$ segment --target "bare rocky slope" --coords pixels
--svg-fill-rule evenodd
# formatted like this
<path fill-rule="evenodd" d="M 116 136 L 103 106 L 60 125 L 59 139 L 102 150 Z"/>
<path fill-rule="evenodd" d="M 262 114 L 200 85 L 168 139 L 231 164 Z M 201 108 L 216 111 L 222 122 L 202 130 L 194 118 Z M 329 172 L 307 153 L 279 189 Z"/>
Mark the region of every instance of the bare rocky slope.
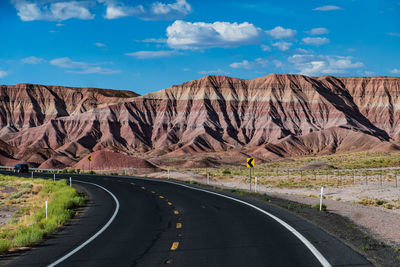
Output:
<path fill-rule="evenodd" d="M 46 162 L 46 166 L 74 166 L 84 157 L 94 151 L 113 151 L 128 155 L 148 158 L 191 155 L 204 152 L 239 151 L 261 158 L 280 157 L 298 155 L 322 154 L 373 149 L 388 150 L 399 150 L 394 141 L 400 139 L 400 78 L 387 77 L 347 78 L 327 76 L 321 77 L 309 77 L 301 75 L 285 75 L 271 74 L 264 77 L 246 80 L 219 76 L 208 76 L 176 86 L 142 96 L 137 96 L 133 92 L 85 88 L 74 88 L 31 85 L 0 86 L 0 165 L 8 161 L 21 160 L 36 166 Z"/>

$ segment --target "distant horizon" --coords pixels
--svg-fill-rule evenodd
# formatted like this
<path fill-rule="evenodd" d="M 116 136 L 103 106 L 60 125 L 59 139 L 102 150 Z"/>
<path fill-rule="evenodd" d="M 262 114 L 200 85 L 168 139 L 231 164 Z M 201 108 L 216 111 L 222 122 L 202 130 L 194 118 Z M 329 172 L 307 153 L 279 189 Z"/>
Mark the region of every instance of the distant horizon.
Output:
<path fill-rule="evenodd" d="M 257 79 L 268 76 L 273 74 L 285 76 L 286 75 L 296 75 L 314 78 L 330 77 L 341 78 L 389 78 L 400 79 L 400 77 L 396 76 L 345 76 L 333 75 L 313 76 L 295 73 L 279 74 L 281 73 L 269 73 L 269 74 L 258 77 L 246 79 L 242 78 L 223 75 L 206 75 L 196 79 L 183 82 L 179 84 L 173 84 L 167 87 L 161 88 L 154 91 L 149 91 L 144 94 L 140 94 L 133 89 L 129 89 L 109 88 L 102 87 L 80 86 L 73 86 L 62 84 L 44 84 L 34 83 L 22 82 L 14 84 L 0 84 L 0 86 L 14 86 L 26 84 L 27 85 L 53 86 L 84 89 L 85 88 L 105 90 L 126 91 L 134 92 L 140 96 L 150 93 L 156 92 L 162 90 L 173 87 L 174 86 L 178 86 L 187 82 L 198 80 L 210 76 L 220 77 L 224 77 L 243 80 L 248 80 Z"/>
<path fill-rule="evenodd" d="M 131 1 L 123 0 L 9 0 L 1 1 L 0 34 L 5 37 L 0 50 L 0 84 L 17 84 L 23 82 L 33 84 L 55 84 L 74 87 L 112 88 L 120 90 L 133 90 L 141 95 L 208 75 L 217 75 L 250 79 L 259 77 L 265 73 L 289 73 L 306 75 L 314 77 L 329 75 L 339 77 L 400 77 L 400 23 L 398 19 L 400 12 L 400 1 L 358 0 L 285 1 L 273 0 L 268 1 L 254 0 L 243 2 L 238 1 L 156 0 Z"/>

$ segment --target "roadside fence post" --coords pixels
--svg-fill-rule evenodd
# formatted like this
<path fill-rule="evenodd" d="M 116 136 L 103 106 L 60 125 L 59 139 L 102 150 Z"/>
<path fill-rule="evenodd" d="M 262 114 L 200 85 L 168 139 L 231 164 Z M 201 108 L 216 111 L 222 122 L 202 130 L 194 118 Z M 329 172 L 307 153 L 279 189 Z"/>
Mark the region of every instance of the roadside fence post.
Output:
<path fill-rule="evenodd" d="M 54 172 L 53 176 L 53 180 L 55 183 L 56 179 L 56 174 Z"/>
<path fill-rule="evenodd" d="M 170 179 L 170 171 L 169 167 L 167 171 L 168 173 L 168 179 Z"/>
<path fill-rule="evenodd" d="M 209 184 L 209 179 L 210 181 L 209 177 L 209 173 L 207 173 L 207 184 Z"/>
<path fill-rule="evenodd" d="M 33 172 L 31 172 L 31 178 L 33 178 Z"/>
<path fill-rule="evenodd" d="M 48 218 L 48 202 L 46 199 L 45 203 L 46 217 L 47 220 Z"/>
<path fill-rule="evenodd" d="M 258 180 L 256 175 L 255 177 L 255 181 L 254 192 L 257 192 L 257 182 Z"/>
<path fill-rule="evenodd" d="M 69 177 L 70 187 L 72 186 L 72 179 L 73 178 Z"/>

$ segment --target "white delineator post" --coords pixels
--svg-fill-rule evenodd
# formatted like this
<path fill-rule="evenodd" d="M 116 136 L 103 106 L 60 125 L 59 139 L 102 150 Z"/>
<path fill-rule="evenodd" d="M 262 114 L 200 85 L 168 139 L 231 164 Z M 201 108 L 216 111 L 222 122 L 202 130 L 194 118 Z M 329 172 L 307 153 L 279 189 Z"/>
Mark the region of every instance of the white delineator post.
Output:
<path fill-rule="evenodd" d="M 168 179 L 170 179 L 170 170 L 168 168 Z"/>
<path fill-rule="evenodd" d="M 48 217 L 48 202 L 46 199 L 45 204 L 46 216 L 46 220 Z"/>
<path fill-rule="evenodd" d="M 207 173 L 207 184 L 209 184 L 209 173 Z"/>
<path fill-rule="evenodd" d="M 255 176 L 255 180 L 254 191 L 257 192 L 257 180 L 258 182 L 257 176 Z"/>
<path fill-rule="evenodd" d="M 33 172 L 31 172 L 31 178 L 33 178 Z"/>
<path fill-rule="evenodd" d="M 56 180 L 56 174 L 54 174 L 53 177 L 54 183 Z"/>
<path fill-rule="evenodd" d="M 322 209 L 322 205 L 323 197 L 323 193 L 324 187 L 321 187 L 320 202 L 320 212 Z"/>
<path fill-rule="evenodd" d="M 70 184 L 70 188 L 72 185 L 72 178 L 70 176 L 69 180 Z"/>

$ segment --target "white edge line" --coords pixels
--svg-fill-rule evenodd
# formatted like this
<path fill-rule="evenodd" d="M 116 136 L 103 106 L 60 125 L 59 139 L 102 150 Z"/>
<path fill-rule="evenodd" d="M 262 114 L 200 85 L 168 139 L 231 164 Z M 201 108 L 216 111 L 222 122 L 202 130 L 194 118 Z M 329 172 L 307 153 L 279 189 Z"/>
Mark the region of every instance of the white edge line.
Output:
<path fill-rule="evenodd" d="M 281 219 L 270 213 L 254 205 L 244 201 L 228 196 L 222 194 L 207 190 L 193 187 L 186 185 L 174 182 L 162 180 L 157 180 L 141 178 L 133 178 L 136 179 L 141 179 L 145 180 L 169 183 L 177 185 L 195 190 L 204 192 L 212 194 L 232 200 L 243 204 L 253 208 L 270 217 L 279 223 L 283 226 L 298 238 L 312 253 L 324 267 L 330 267 L 332 266 L 327 260 L 316 248 L 313 244 L 309 241 L 299 232 L 287 223 Z"/>
<path fill-rule="evenodd" d="M 52 267 L 62 262 L 74 254 L 94 240 L 97 237 L 108 228 L 115 218 L 119 210 L 120 205 L 118 200 L 115 195 L 105 188 L 97 184 L 88 182 L 84 182 L 79 180 L 74 180 L 74 182 L 89 184 L 96 186 L 102 189 L 112 196 L 116 204 L 116 207 L 114 213 L 107 223 L 97 232 L 87 240 L 83 243 L 59 259 L 52 263 L 48 265 L 48 267 Z"/>

